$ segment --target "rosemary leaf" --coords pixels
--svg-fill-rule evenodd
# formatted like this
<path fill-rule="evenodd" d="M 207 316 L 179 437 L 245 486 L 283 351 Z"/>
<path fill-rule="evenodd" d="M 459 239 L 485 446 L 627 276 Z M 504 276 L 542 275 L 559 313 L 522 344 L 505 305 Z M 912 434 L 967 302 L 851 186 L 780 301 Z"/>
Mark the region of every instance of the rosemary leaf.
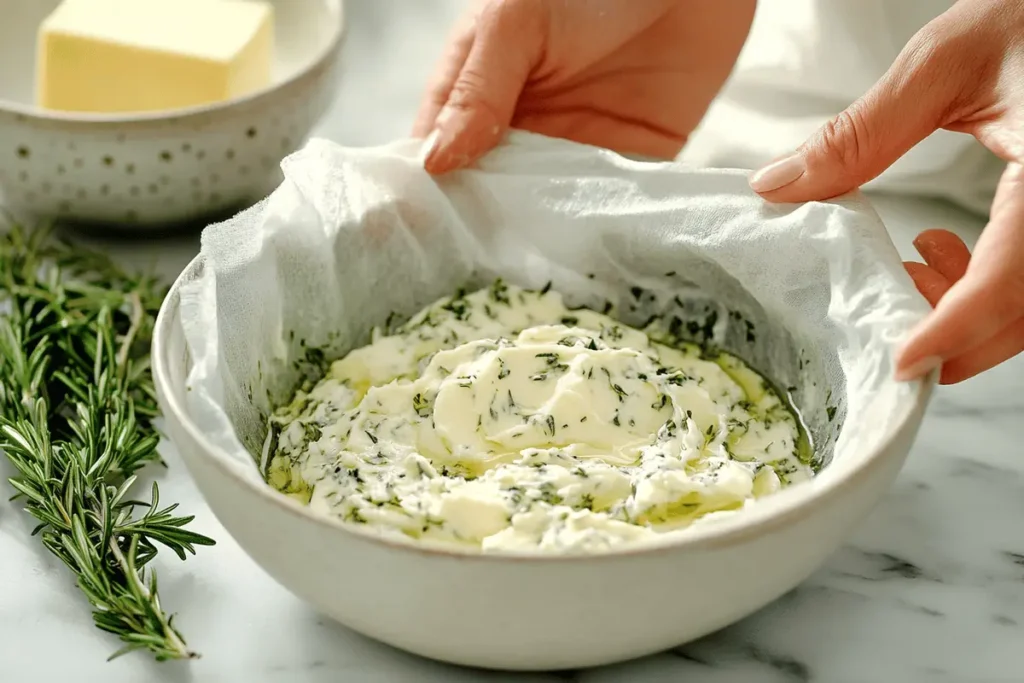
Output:
<path fill-rule="evenodd" d="M 213 545 L 213 540 L 184 528 L 194 517 L 173 515 L 177 505 L 159 506 L 159 489 L 154 481 L 148 503 L 128 498 L 138 470 L 161 461 L 157 451 L 159 436 L 152 422 L 158 413 L 149 367 L 149 352 L 155 318 L 165 291 L 153 278 L 128 274 L 102 255 L 53 239 L 47 230 L 28 231 L 15 226 L 0 236 L 0 447 L 16 471 L 10 482 L 26 511 L 40 522 L 32 533 L 75 574 L 78 586 L 94 608 L 94 625 L 119 637 L 125 645 L 110 658 L 144 648 L 158 660 L 194 658 L 159 599 L 156 574 L 146 567 L 162 544 L 183 560 L 199 546 Z"/>

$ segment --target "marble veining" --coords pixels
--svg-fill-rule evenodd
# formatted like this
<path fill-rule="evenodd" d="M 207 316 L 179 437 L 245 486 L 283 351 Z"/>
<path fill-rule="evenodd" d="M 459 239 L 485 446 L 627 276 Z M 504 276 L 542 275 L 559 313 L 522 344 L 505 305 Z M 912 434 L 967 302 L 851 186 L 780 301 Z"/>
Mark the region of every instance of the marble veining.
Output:
<path fill-rule="evenodd" d="M 178 611 L 178 622 L 203 658 L 189 664 L 156 665 L 140 654 L 105 663 L 118 644 L 95 628 L 65 569 L 27 536 L 33 525 L 14 503 L 0 502 L 0 680 L 25 683 L 71 680 L 111 683 L 330 682 L 387 683 L 542 682 L 857 683 L 996 683 L 1024 680 L 1019 654 L 1024 638 L 1024 414 L 1024 359 L 1016 359 L 974 380 L 937 391 L 906 466 L 890 491 L 844 546 L 801 586 L 751 617 L 706 638 L 639 661 L 594 670 L 525 675 L 459 669 L 415 658 L 371 641 L 313 613 L 259 570 L 231 540 L 206 508 L 170 444 L 162 449 L 171 469 L 159 473 L 163 495 L 197 516 L 196 529 L 218 538 L 219 545 L 182 564 L 165 553 L 157 560 L 165 603 Z M 341 75 L 343 91 L 319 133 L 347 144 L 377 144 L 407 133 L 420 91 L 447 29 L 462 3 L 458 0 L 349 2 L 350 31 Z M 940 202 L 880 196 L 875 200 L 901 254 L 912 256 L 911 239 L 920 229 L 949 226 L 973 244 L 983 222 Z M 128 262 L 145 263 L 156 257 L 161 272 L 174 276 L 199 248 L 195 234 L 140 241 L 93 240 Z M 0 478 L 11 476 L 10 467 L 1 463 Z"/>

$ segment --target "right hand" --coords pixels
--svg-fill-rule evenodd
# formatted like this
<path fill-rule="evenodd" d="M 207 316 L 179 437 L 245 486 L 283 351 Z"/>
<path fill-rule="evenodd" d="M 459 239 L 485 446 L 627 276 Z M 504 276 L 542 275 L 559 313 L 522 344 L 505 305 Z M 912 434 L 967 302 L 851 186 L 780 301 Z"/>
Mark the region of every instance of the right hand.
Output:
<path fill-rule="evenodd" d="M 607 148 L 622 153 L 669 159 L 678 153 L 728 76 L 749 31 L 756 0 L 479 0 L 460 24 L 423 101 L 412 133 L 418 138 L 434 134 L 423 165 L 434 175 L 469 166 L 499 142 L 511 127 Z"/>
<path fill-rule="evenodd" d="M 912 333 L 898 355 L 896 379 L 915 380 L 940 367 L 942 384 L 960 382 L 1024 352 L 1024 78 L 1024 3 L 999 0 L 960 0 L 914 36 L 882 79 L 864 96 L 824 126 L 794 153 L 773 163 L 751 176 L 751 186 L 771 202 L 801 202 L 826 199 L 846 193 L 876 177 L 916 144 L 939 128 L 970 134 L 1008 164 L 996 190 L 988 221 L 972 255 L 964 243 L 951 232 L 936 229 L 919 235 L 915 243 L 925 262 L 906 264 L 916 284 L 935 309 Z"/>

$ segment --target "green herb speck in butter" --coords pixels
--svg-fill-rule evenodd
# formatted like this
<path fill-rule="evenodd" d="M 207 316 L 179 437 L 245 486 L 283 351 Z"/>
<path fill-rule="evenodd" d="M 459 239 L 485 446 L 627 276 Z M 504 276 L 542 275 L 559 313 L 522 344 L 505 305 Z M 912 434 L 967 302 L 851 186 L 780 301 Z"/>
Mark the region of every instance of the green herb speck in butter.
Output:
<path fill-rule="evenodd" d="M 794 414 L 768 382 L 737 358 L 721 352 L 709 361 L 696 345 L 655 342 L 657 324 L 642 332 L 588 309 L 568 309 L 557 292 L 524 290 L 498 281 L 489 288 L 437 301 L 400 327 L 374 333 L 370 344 L 333 363 L 323 379 L 271 418 L 278 437 L 268 472 L 268 483 L 326 515 L 387 531 L 478 547 L 485 551 L 596 552 L 688 526 L 700 518 L 732 512 L 813 474 L 802 456 L 802 434 Z"/>

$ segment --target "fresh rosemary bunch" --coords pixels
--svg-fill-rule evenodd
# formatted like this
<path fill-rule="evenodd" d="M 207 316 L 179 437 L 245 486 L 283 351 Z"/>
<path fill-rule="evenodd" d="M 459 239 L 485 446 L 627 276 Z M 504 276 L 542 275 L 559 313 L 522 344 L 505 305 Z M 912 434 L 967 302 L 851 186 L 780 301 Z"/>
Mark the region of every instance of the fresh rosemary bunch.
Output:
<path fill-rule="evenodd" d="M 144 647 L 159 660 L 195 657 L 159 602 L 156 574 L 146 567 L 162 544 L 183 559 L 199 545 L 213 545 L 213 540 L 184 528 L 194 517 L 173 515 L 176 505 L 160 508 L 156 482 L 149 503 L 129 498 L 139 468 L 161 461 L 157 451 L 159 436 L 152 423 L 158 412 L 149 364 L 149 350 L 156 314 L 165 291 L 150 277 L 132 277 L 104 256 L 51 238 L 49 231 L 12 228 L 0 237 L 0 446 L 17 471 L 10 481 L 28 512 L 40 522 L 33 533 L 41 535 L 42 543 L 75 573 L 79 587 L 93 606 L 96 626 L 118 636 L 126 644 L 110 658 Z"/>

